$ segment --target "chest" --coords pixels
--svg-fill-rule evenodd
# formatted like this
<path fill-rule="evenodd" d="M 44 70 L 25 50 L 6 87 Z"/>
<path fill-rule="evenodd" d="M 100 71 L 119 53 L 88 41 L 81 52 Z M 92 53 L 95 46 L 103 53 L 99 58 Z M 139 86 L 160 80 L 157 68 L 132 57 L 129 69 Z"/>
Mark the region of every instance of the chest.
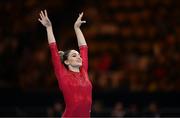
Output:
<path fill-rule="evenodd" d="M 91 83 L 86 73 L 69 73 L 69 74 L 65 76 L 65 78 L 67 81 L 66 85 L 70 88 L 72 89 L 70 90 L 80 89 L 87 90 L 92 88 L 92 87 Z"/>

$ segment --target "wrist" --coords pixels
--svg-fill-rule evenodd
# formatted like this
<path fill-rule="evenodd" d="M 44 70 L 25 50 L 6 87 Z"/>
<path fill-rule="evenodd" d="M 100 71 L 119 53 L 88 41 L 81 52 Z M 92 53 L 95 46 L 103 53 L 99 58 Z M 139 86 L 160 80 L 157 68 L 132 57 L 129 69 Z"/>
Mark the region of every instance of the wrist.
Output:
<path fill-rule="evenodd" d="M 81 28 L 79 27 L 74 27 L 75 30 L 79 30 Z"/>
<path fill-rule="evenodd" d="M 46 28 L 47 30 L 51 30 L 52 28 L 52 26 L 47 26 Z"/>

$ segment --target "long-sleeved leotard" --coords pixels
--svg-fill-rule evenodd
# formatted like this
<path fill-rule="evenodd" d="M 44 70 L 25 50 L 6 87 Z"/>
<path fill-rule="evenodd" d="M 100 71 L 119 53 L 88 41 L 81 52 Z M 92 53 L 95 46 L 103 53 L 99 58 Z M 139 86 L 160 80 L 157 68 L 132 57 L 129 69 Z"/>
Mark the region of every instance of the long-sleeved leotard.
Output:
<path fill-rule="evenodd" d="M 53 65 L 55 73 L 56 76 L 58 81 L 59 87 L 63 94 L 66 106 L 63 114 L 62 117 L 90 117 L 91 106 L 92 102 L 92 86 L 90 81 L 88 77 L 88 47 L 85 45 L 79 47 L 80 49 L 80 53 L 82 60 L 82 67 L 80 68 L 80 72 L 74 72 L 67 69 L 64 66 L 61 62 L 60 56 L 59 56 L 57 47 L 56 43 L 51 43 L 49 44 L 52 57 Z"/>

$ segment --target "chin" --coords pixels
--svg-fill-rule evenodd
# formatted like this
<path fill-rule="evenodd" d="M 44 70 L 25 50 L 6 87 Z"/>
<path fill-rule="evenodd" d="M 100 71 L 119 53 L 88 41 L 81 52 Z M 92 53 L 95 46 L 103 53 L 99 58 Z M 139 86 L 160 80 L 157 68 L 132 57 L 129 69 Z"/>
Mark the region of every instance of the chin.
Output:
<path fill-rule="evenodd" d="M 83 66 L 81 65 L 83 64 L 78 64 L 79 67 Z"/>
<path fill-rule="evenodd" d="M 83 64 L 79 64 L 80 68 L 82 65 Z"/>
<path fill-rule="evenodd" d="M 82 63 L 77 63 L 76 65 L 77 67 L 81 67 L 82 65 Z"/>

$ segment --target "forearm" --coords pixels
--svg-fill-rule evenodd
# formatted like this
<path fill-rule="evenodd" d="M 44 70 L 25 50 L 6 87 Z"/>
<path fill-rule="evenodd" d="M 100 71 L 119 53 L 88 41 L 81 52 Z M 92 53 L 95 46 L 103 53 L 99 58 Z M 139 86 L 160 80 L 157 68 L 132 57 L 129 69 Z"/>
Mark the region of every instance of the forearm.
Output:
<path fill-rule="evenodd" d="M 74 28 L 76 34 L 78 45 L 79 46 L 83 45 L 87 45 L 83 34 L 80 28 Z"/>
<path fill-rule="evenodd" d="M 56 42 L 55 39 L 53 32 L 52 26 L 46 28 L 48 40 L 49 45 L 50 44 Z"/>

